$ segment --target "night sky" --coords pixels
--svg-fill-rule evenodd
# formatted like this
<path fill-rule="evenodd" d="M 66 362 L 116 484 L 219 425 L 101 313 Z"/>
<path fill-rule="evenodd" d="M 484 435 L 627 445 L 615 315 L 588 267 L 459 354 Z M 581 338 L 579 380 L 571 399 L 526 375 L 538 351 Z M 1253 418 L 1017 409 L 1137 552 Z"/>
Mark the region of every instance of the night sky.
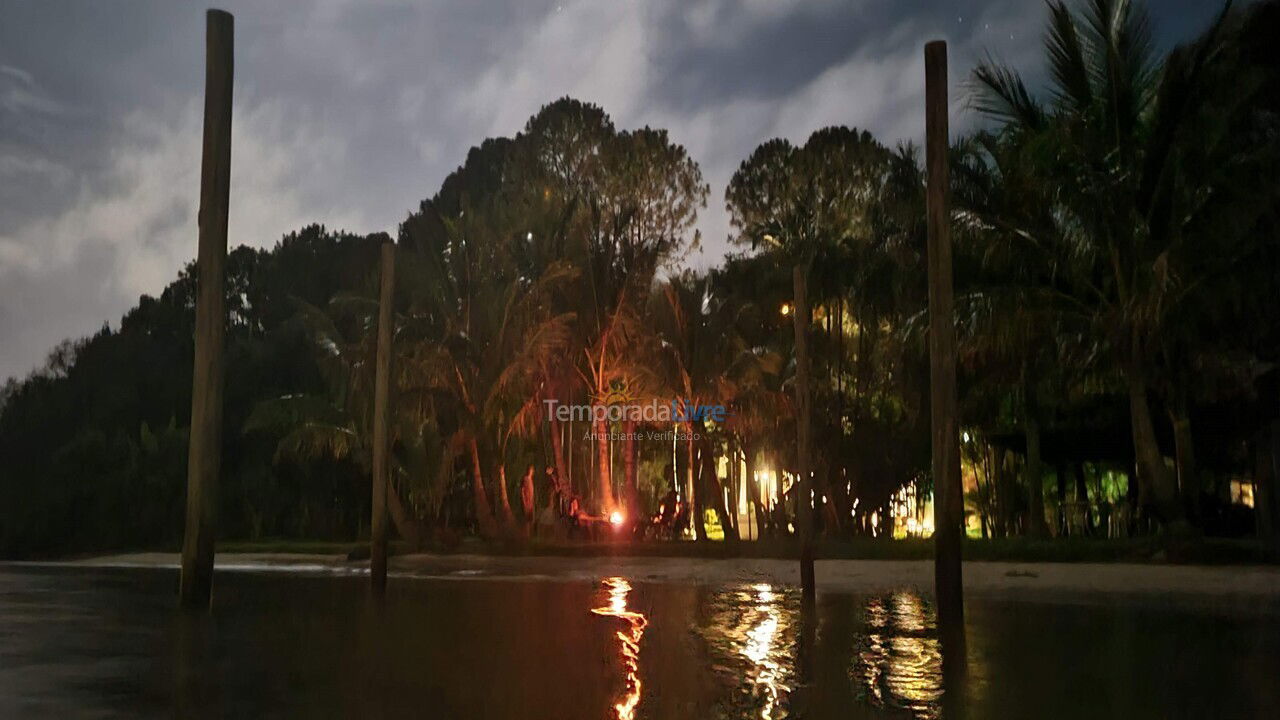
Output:
<path fill-rule="evenodd" d="M 229 245 L 272 246 L 284 233 L 314 222 L 358 232 L 392 231 L 484 137 L 515 134 L 540 106 L 565 94 L 602 105 L 619 127 L 662 126 L 698 160 L 713 192 L 700 221 L 705 250 L 690 261 L 702 267 L 718 262 L 727 249 L 723 189 L 734 169 L 760 142 L 779 135 L 800 143 L 816 128 L 840 123 L 869 129 L 885 143 L 921 139 L 923 131 L 923 42 L 939 37 L 950 41 L 956 130 L 972 128 L 977 121 L 966 109 L 962 82 L 978 57 L 989 51 L 1038 79 L 1046 10 L 1041 0 L 528 0 L 421 2 L 321 0 L 314 2 L 231 2 L 222 6 L 236 16 L 236 73 Z M 84 335 L 118 319 L 143 294 L 157 294 L 195 254 L 203 82 L 204 4 L 170 1 L 64 2 L 0 0 L 0 378 L 28 373 L 63 338 Z M 1162 48 L 1187 39 L 1204 26 L 1220 7 L 1214 0 L 1153 0 L 1148 3 Z"/>

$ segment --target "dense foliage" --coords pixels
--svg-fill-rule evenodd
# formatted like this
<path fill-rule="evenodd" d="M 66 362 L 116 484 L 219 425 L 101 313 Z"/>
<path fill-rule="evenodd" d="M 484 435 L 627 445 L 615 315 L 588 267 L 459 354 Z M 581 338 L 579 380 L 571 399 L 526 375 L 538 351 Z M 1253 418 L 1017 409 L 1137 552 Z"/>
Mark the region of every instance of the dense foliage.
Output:
<path fill-rule="evenodd" d="M 181 539 L 191 387 L 195 286 L 190 267 L 157 298 L 143 297 L 114 330 L 106 328 L 88 339 L 60 344 L 44 367 L 21 382 L 12 381 L 5 387 L 0 425 L 0 547 L 9 555 L 96 548 L 175 546 Z M 369 502 L 350 469 L 339 464 L 272 465 L 273 445 L 240 433 L 240 427 L 261 399 L 323 387 L 312 343 L 297 319 L 296 302 L 327 304 L 340 288 L 360 288 L 375 265 L 379 239 L 334 234 L 316 226 L 285 237 L 271 252 L 239 247 L 227 259 L 228 288 L 227 383 L 224 488 L 220 513 L 226 534 L 247 538 L 264 532 L 315 537 L 351 537 Z"/>

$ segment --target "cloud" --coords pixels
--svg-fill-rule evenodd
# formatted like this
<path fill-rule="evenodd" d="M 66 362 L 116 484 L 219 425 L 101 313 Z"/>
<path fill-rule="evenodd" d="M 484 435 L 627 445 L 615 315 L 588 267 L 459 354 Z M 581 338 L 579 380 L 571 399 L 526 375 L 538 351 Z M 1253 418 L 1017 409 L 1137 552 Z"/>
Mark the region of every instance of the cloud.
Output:
<path fill-rule="evenodd" d="M 196 253 L 202 122 L 200 104 L 191 100 L 162 120 L 140 112 L 126 119 L 129 135 L 118 139 L 104 183 L 82 183 L 71 206 L 56 215 L 37 218 L 0 238 L 0 306 L 9 310 L 0 321 L 1 371 L 19 373 L 43 357 L 45 350 L 69 334 L 68 327 L 83 332 L 115 320 L 143 294 L 158 293 Z M 233 114 L 233 153 L 228 245 L 269 246 L 286 233 L 310 222 L 323 222 L 333 227 L 365 227 L 354 196 L 346 206 L 325 205 L 326 191 L 316 189 L 316 180 L 340 176 L 349 159 L 342 138 L 328 135 L 286 109 L 281 102 L 265 102 Z M 58 322 L 22 325 L 15 311 Z"/>
<path fill-rule="evenodd" d="M 25 113 L 46 114 L 57 114 L 63 111 L 62 107 L 42 93 L 31 73 L 18 67 L 0 64 L 0 112 L 16 115 Z"/>
<path fill-rule="evenodd" d="M 663 126 L 700 164 L 713 192 L 699 222 L 706 250 L 689 261 L 700 268 L 718 262 L 727 249 L 723 190 L 738 164 L 760 143 L 778 135 L 802 143 L 812 131 L 831 123 L 861 126 L 888 143 L 922 139 L 923 42 L 941 36 L 951 42 L 952 94 L 956 133 L 972 127 L 959 82 L 985 48 L 1020 67 L 1037 67 L 1044 6 L 1027 0 L 629 0 L 322 1 L 282 4 L 226 0 L 236 19 L 236 74 L 229 243 L 263 246 L 310 222 L 362 232 L 391 229 L 487 136 L 514 134 L 543 105 L 565 94 L 602 105 L 620 127 Z M 123 1 L 109 6 L 89 3 L 58 9 L 35 3 L 7 7 L 0 28 L 0 376 L 27 371 L 57 342 L 115 321 L 143 293 L 157 293 L 195 253 L 201 122 L 203 12 L 196 5 Z M 1167 0 L 1176 19 L 1190 17 L 1198 0 Z"/>
<path fill-rule="evenodd" d="M 687 109 L 683 103 L 668 107 L 656 124 L 679 130 L 673 133 L 699 159 L 713 190 L 711 207 L 700 216 L 699 228 L 704 236 L 703 252 L 691 261 L 701 268 L 719 263 L 728 249 L 729 218 L 722 206 L 722 194 L 738 164 L 762 142 L 778 136 L 802 145 L 811 133 L 825 126 L 844 125 L 868 130 L 889 146 L 904 142 L 923 143 L 924 124 L 924 84 L 923 45 L 933 39 L 947 39 L 949 44 L 953 136 L 971 130 L 979 121 L 967 111 L 966 74 L 977 58 L 990 48 L 1020 68 L 1034 67 L 1039 56 L 1038 30 L 1043 8 L 1038 5 L 1005 0 L 944 17 L 907 13 L 899 17 L 870 18 L 849 39 L 842 54 L 829 54 L 826 66 L 806 68 L 802 79 L 765 94 L 748 85 L 721 101 Z M 774 43 L 761 42 L 759 53 L 795 52 L 796 48 L 785 43 L 775 24 L 743 22 L 742 33 L 768 32 Z M 849 22 L 846 16 L 834 16 L 824 3 L 817 13 L 813 5 L 804 8 L 813 14 L 800 23 L 808 34 L 815 24 Z M 853 23 L 884 5 L 866 2 L 840 8 L 852 13 Z"/>
<path fill-rule="evenodd" d="M 651 32 L 644 3 L 579 0 L 558 5 L 524 34 L 522 42 L 511 46 L 503 58 L 486 69 L 472 88 L 462 94 L 461 109 L 483 123 L 484 135 L 511 135 L 523 128 L 525 121 L 547 102 L 568 95 L 600 105 L 613 115 L 630 116 L 648 92 L 648 36 Z"/>
<path fill-rule="evenodd" d="M 34 83 L 34 78 L 29 72 L 13 66 L 0 64 L 0 75 L 7 76 L 25 85 L 29 86 Z"/>

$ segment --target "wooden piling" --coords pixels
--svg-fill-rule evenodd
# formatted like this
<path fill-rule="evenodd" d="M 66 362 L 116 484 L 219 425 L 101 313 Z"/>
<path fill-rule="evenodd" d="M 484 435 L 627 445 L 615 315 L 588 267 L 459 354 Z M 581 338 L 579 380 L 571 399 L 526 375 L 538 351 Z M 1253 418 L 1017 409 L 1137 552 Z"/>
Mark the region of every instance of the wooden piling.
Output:
<path fill-rule="evenodd" d="M 227 241 L 231 147 L 231 124 L 233 65 L 233 16 L 223 11 L 208 10 L 206 28 L 206 74 L 201 189 L 198 223 L 197 292 L 191 424 L 190 428 L 186 517 L 179 596 L 181 607 L 208 608 L 211 596 L 215 544 L 217 498 L 221 456 L 224 366 L 223 355 L 225 324 L 224 282 Z"/>
<path fill-rule="evenodd" d="M 951 233 L 949 211 L 949 146 L 947 45 L 942 41 L 934 41 L 925 46 L 926 94 L 927 201 L 929 299 L 929 339 L 931 379 L 932 470 L 935 496 L 935 579 L 940 634 L 953 648 L 952 656 L 963 658 L 964 622 L 961 552 L 963 518 L 956 380 L 956 345 L 953 306 L 953 279 Z"/>
<path fill-rule="evenodd" d="M 375 368 L 373 433 L 371 551 L 371 587 L 376 596 L 385 593 L 387 566 L 387 496 L 390 481 L 389 466 L 389 401 L 393 324 L 393 306 L 395 270 L 395 244 L 387 241 L 381 248 L 380 293 Z"/>
<path fill-rule="evenodd" d="M 800 539 L 800 555 L 802 595 L 803 606 L 810 607 L 815 603 L 816 583 L 815 579 L 813 538 L 814 532 L 811 467 L 809 364 L 807 338 L 810 313 L 807 298 L 808 262 L 795 265 L 793 269 L 793 321 L 796 359 L 795 392 L 797 427 L 797 469 L 798 473 L 797 500 L 797 522 Z"/>

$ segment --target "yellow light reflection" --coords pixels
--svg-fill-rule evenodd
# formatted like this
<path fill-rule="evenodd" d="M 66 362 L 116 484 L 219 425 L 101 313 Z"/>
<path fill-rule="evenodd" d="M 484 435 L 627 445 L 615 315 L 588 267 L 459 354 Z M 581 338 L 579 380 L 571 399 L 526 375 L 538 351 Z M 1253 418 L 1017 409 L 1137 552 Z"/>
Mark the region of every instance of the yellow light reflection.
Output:
<path fill-rule="evenodd" d="M 934 619 L 917 595 L 907 592 L 899 592 L 887 599 L 872 598 L 866 607 L 867 641 L 859 657 L 857 676 L 861 681 L 868 700 L 878 706 L 888 705 L 908 710 L 916 718 L 940 718 L 940 702 L 943 690 L 941 653 Z"/>
<path fill-rule="evenodd" d="M 788 689 L 781 681 L 784 669 L 780 662 L 775 645 L 783 615 L 772 587 L 767 584 L 758 584 L 752 587 L 756 594 L 756 606 L 757 622 L 747 633 L 746 641 L 740 652 L 753 666 L 754 672 L 748 676 L 763 698 L 764 704 L 760 711 L 760 717 L 765 720 L 771 720 L 780 698 Z"/>
<path fill-rule="evenodd" d="M 618 618 L 626 622 L 626 629 L 617 631 L 616 635 L 620 642 L 620 654 L 625 674 L 625 682 L 623 696 L 614 706 L 618 720 L 633 720 L 636 708 L 641 698 L 642 684 L 639 675 L 639 644 L 647 624 L 647 619 L 643 614 L 627 610 L 627 597 L 632 588 L 626 579 L 619 577 L 605 578 L 601 583 L 608 589 L 608 604 L 603 607 L 591 609 L 594 614 Z"/>
<path fill-rule="evenodd" d="M 720 717 L 752 717 L 767 720 L 786 716 L 788 699 L 795 670 L 793 666 L 795 645 L 794 598 L 769 583 L 752 583 L 724 589 L 716 593 L 711 603 L 712 614 L 708 622 L 700 628 L 711 654 L 713 666 L 724 672 L 725 680 L 735 688 L 716 715 Z"/>
<path fill-rule="evenodd" d="M 866 646 L 859 655 L 859 667 L 864 690 L 872 704 L 879 706 L 883 705 L 883 685 L 882 681 L 884 661 L 886 656 L 883 633 L 888 624 L 888 614 L 883 602 L 878 598 L 873 598 L 868 601 L 866 612 L 867 636 Z"/>

